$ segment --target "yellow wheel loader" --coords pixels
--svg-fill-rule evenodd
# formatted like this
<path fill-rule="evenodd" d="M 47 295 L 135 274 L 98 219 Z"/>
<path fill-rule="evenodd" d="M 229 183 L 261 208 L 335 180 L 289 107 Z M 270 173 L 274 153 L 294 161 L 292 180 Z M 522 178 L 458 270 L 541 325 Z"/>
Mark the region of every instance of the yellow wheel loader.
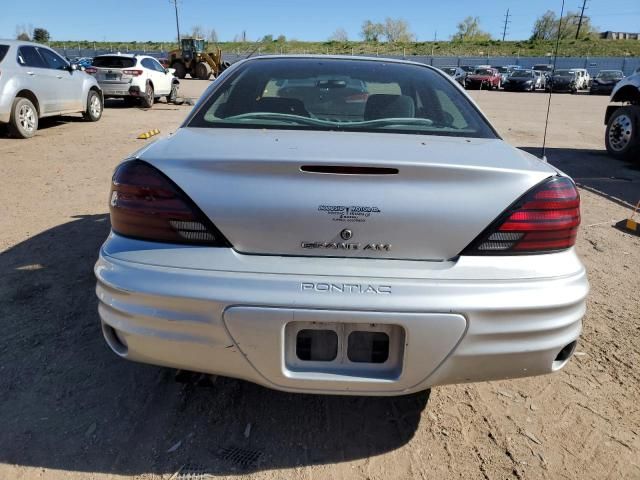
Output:
<path fill-rule="evenodd" d="M 206 43 L 204 39 L 188 38 L 182 38 L 180 42 L 181 48 L 173 51 L 169 52 L 169 67 L 175 69 L 175 75 L 182 80 L 188 74 L 195 79 L 208 80 L 212 75 L 215 78 L 230 65 L 228 62 L 223 62 L 221 49 L 217 48 L 212 52 L 206 52 Z"/>

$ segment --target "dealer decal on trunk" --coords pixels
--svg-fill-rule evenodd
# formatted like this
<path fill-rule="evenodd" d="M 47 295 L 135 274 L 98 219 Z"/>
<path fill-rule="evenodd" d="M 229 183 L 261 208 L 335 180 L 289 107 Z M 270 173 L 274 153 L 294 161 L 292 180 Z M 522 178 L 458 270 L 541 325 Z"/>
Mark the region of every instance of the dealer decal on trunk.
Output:
<path fill-rule="evenodd" d="M 371 217 L 372 215 L 381 213 L 380 208 L 373 206 L 355 206 L 333 205 L 321 205 L 317 208 L 319 212 L 323 212 L 330 216 L 333 221 L 346 222 L 357 222 L 361 223 L 366 221 L 366 219 Z"/>

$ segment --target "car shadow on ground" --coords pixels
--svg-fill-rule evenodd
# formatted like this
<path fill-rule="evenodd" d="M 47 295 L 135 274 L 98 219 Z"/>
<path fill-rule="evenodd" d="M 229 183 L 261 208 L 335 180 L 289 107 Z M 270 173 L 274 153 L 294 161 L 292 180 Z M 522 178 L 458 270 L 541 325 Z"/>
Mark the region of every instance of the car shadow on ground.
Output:
<path fill-rule="evenodd" d="M 117 474 L 172 473 L 185 465 L 214 474 L 239 474 L 247 471 L 286 468 L 302 465 L 334 463 L 378 455 L 401 447 L 412 439 L 428 401 L 428 393 L 396 398 L 343 397 L 287 394 L 237 380 L 220 378 L 210 387 L 176 383 L 173 370 L 127 362 L 116 357 L 103 342 L 99 325 L 92 268 L 100 245 L 109 232 L 108 215 L 85 215 L 36 235 L 0 254 L 0 315 L 4 329 L 4 340 L 0 346 L 0 423 L 4 431 L 0 438 L 0 463 L 84 472 L 105 472 Z"/>
<path fill-rule="evenodd" d="M 562 148 L 546 148 L 546 155 L 549 163 L 561 170 L 573 178 L 579 186 L 618 204 L 626 207 L 635 206 L 640 199 L 640 162 L 631 163 L 612 158 L 605 150 Z M 536 156 L 541 158 L 541 148 L 521 148 Z"/>
<path fill-rule="evenodd" d="M 69 123 L 76 123 L 85 122 L 85 121 L 81 114 L 76 114 L 70 115 L 48 117 L 39 119 L 38 124 L 38 132 Z M 9 128 L 5 125 L 0 125 L 0 139 L 23 141 L 25 139 L 9 137 Z M 35 135 L 38 135 L 37 131 Z"/>

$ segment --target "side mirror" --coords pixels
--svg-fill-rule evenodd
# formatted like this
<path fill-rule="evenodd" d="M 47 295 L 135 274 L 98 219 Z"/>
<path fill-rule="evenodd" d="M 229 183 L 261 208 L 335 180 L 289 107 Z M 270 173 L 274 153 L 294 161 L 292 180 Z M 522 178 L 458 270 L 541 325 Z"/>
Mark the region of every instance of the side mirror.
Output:
<path fill-rule="evenodd" d="M 167 67 L 166 72 L 172 74 L 170 75 L 174 75 L 176 73 L 176 69 L 172 68 L 168 68 Z"/>
<path fill-rule="evenodd" d="M 72 64 L 69 64 L 67 69 L 71 72 L 78 70 L 78 65 L 76 64 L 70 63 Z"/>

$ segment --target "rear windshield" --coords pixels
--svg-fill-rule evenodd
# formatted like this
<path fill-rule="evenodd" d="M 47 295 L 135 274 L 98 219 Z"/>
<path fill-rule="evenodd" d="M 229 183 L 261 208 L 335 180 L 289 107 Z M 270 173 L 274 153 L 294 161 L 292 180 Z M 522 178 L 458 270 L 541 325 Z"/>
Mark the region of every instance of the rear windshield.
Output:
<path fill-rule="evenodd" d="M 600 71 L 597 75 L 597 77 L 595 78 L 607 80 L 622 79 L 623 77 L 623 72 L 621 71 Z"/>
<path fill-rule="evenodd" d="M 522 70 L 515 70 L 510 76 L 510 77 L 517 78 L 522 78 L 533 77 L 533 75 L 534 75 L 532 71 Z"/>
<path fill-rule="evenodd" d="M 474 70 L 474 74 L 478 75 L 482 75 L 489 76 L 493 75 L 493 71 L 491 70 L 481 68 Z"/>
<path fill-rule="evenodd" d="M 130 68 L 136 66 L 136 60 L 135 58 L 116 56 L 102 56 L 94 58 L 92 66 L 100 68 Z"/>
<path fill-rule="evenodd" d="M 362 60 L 340 59 L 287 58 L 271 59 L 265 58 L 250 61 L 239 67 L 212 92 L 190 122 L 188 126 L 216 128 L 220 127 L 349 131 L 367 131 L 495 138 L 495 133 L 467 98 L 438 72 L 427 67 L 390 62 Z"/>
<path fill-rule="evenodd" d="M 575 76 L 576 74 L 576 72 L 572 70 L 556 70 L 554 74 L 556 76 Z"/>
<path fill-rule="evenodd" d="M 7 45 L 1 45 L 0 43 L 0 62 L 2 62 L 9 48 L 9 46 Z"/>

